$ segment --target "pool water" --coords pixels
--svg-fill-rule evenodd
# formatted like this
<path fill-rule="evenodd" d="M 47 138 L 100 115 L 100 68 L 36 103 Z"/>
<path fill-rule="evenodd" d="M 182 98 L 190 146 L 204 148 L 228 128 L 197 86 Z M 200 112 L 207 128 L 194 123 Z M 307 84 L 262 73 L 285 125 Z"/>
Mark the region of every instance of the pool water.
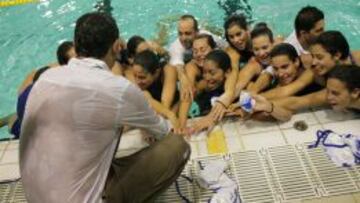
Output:
<path fill-rule="evenodd" d="M 0 60 L 1 64 L 0 75 L 0 116 L 4 116 L 15 111 L 17 89 L 26 75 L 34 69 L 56 61 L 55 51 L 59 43 L 64 40 L 71 40 L 76 19 L 85 12 L 94 11 L 95 0 L 62 1 L 48 0 L 41 0 L 37 3 L 0 8 Z M 138 34 L 150 39 L 155 37 L 158 30 L 158 24 L 166 25 L 169 29 L 170 41 L 176 37 L 176 18 L 185 13 L 191 13 L 199 19 L 200 25 L 222 28 L 224 13 L 215 0 L 160 0 L 154 1 L 132 0 L 112 1 L 113 13 L 120 29 L 120 35 L 127 40 L 131 35 Z M 339 1 L 335 0 L 301 0 L 296 1 L 280 0 L 248 0 L 253 12 L 252 17 L 255 22 L 266 21 L 276 34 L 288 35 L 293 29 L 293 23 L 295 16 L 299 9 L 307 5 L 313 5 L 324 11 L 326 19 L 326 29 L 336 29 L 342 31 L 349 41 L 352 50 L 360 50 L 360 1 L 356 0 Z M 0 132 L 0 138 L 8 136 L 4 127 Z"/>

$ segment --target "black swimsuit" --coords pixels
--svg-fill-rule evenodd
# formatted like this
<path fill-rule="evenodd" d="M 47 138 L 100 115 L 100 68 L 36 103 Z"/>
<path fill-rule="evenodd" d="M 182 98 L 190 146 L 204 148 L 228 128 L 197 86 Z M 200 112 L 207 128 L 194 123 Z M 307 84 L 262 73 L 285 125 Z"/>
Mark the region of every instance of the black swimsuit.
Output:
<path fill-rule="evenodd" d="M 17 105 L 17 111 L 16 113 L 17 117 L 13 125 L 10 130 L 10 133 L 14 135 L 15 137 L 13 138 L 17 139 L 19 138 L 21 131 L 21 125 L 24 114 L 26 103 L 29 95 L 34 84 L 44 72 L 50 68 L 49 66 L 45 66 L 36 71 L 32 82 L 33 83 L 26 87 L 26 89 L 18 96 Z"/>
<path fill-rule="evenodd" d="M 163 89 L 163 71 L 161 71 L 162 74 L 160 75 L 158 79 L 151 84 L 147 89 L 147 90 L 151 95 L 154 99 L 160 102 L 161 102 L 161 98 Z M 176 89 L 174 99 L 172 105 L 173 105 L 179 100 L 180 96 L 178 89 L 177 91 Z"/>
<path fill-rule="evenodd" d="M 220 85 L 220 86 L 213 90 L 206 90 L 196 95 L 193 102 L 198 106 L 199 110 L 197 114 L 199 115 L 192 115 L 194 116 L 198 116 L 205 115 L 210 112 L 210 111 L 212 107 L 211 102 L 211 98 L 221 96 L 224 92 L 224 84 Z"/>
<path fill-rule="evenodd" d="M 248 63 L 248 62 L 251 58 L 252 57 L 254 56 L 252 51 L 246 50 L 241 50 L 243 51 L 238 51 L 238 52 L 240 55 L 241 56 L 239 62 L 239 68 L 242 68 L 244 65 Z"/>

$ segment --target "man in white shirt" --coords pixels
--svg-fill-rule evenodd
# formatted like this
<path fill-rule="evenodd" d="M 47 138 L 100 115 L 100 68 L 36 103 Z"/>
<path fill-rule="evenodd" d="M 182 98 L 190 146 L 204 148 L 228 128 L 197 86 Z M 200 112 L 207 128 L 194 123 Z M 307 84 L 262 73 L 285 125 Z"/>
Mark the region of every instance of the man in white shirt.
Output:
<path fill-rule="evenodd" d="M 114 19 L 104 14 L 96 13 L 88 13 L 79 18 L 76 23 L 74 39 L 75 47 L 78 58 L 71 59 L 67 66 L 46 71 L 33 86 L 27 100 L 20 138 L 20 170 L 25 193 L 28 202 L 41 203 L 113 202 L 143 202 L 153 200 L 157 195 L 168 187 L 180 174 L 189 157 L 190 151 L 188 144 L 178 135 L 168 135 L 171 128 L 166 120 L 156 115 L 147 102 L 141 90 L 122 77 L 113 75 L 109 67 L 113 67 L 116 55 L 119 51 L 119 32 Z M 121 132 L 124 125 L 142 128 L 155 136 L 160 141 L 128 157 L 113 160 L 114 155 L 121 137 Z"/>
<path fill-rule="evenodd" d="M 303 63 L 306 68 L 310 68 L 312 59 L 309 52 L 309 47 L 315 40 L 320 34 L 324 32 L 325 23 L 324 19 L 324 15 L 322 11 L 315 7 L 310 6 L 306 6 L 299 11 L 296 17 L 295 22 L 295 31 L 284 41 L 294 46 Z"/>
<path fill-rule="evenodd" d="M 179 65 L 183 65 L 187 62 L 191 60 L 192 54 L 192 43 L 194 39 L 197 34 L 208 34 L 212 36 L 218 47 L 224 48 L 227 44 L 226 41 L 215 35 L 205 30 L 199 30 L 198 23 L 194 16 L 186 14 L 186 15 L 181 16 L 178 22 L 177 28 L 178 32 L 178 38 L 173 42 L 171 44 L 169 48 L 170 60 L 170 64 L 175 66 Z"/>
<path fill-rule="evenodd" d="M 215 35 L 205 30 L 199 30 L 198 23 L 194 16 L 186 14 L 186 15 L 181 16 L 178 22 L 177 28 L 178 32 L 178 38 L 174 42 L 170 44 L 169 50 L 170 60 L 170 65 L 176 67 L 180 84 L 182 85 L 181 92 L 181 98 L 187 100 L 191 98 L 194 87 L 191 87 L 189 80 L 186 76 L 184 72 L 184 65 L 192 59 L 192 44 L 194 39 L 197 34 L 208 34 L 212 36 L 218 47 L 223 48 L 227 45 L 226 41 Z"/>

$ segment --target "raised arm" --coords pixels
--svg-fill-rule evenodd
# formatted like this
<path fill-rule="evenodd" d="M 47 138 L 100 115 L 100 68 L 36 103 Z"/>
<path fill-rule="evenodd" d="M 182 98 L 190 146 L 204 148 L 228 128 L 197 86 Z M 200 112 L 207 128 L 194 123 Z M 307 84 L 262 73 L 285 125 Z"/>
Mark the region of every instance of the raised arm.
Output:
<path fill-rule="evenodd" d="M 171 109 L 171 105 L 173 104 L 176 90 L 177 74 L 176 68 L 170 65 L 166 65 L 164 68 L 164 80 L 162 93 L 161 98 L 161 102 L 164 106 L 165 108 L 170 109 Z"/>
<path fill-rule="evenodd" d="M 19 95 L 31 84 L 32 84 L 36 71 L 37 70 L 34 70 L 28 74 L 18 89 L 18 95 Z"/>
<path fill-rule="evenodd" d="M 261 73 L 262 69 L 259 63 L 254 60 L 256 59 L 251 59 L 240 71 L 238 76 L 238 80 L 236 86 L 236 92 L 238 92 L 238 93 L 242 90 L 246 88 L 246 87 L 255 75 L 259 75 Z"/>
<path fill-rule="evenodd" d="M 264 97 L 259 95 L 253 95 L 252 97 L 254 98 L 256 102 L 254 107 L 254 111 L 257 112 L 262 112 L 278 120 L 282 121 L 286 121 L 290 119 L 292 115 L 292 112 L 289 110 L 280 106 L 275 103 L 268 100 Z"/>
<path fill-rule="evenodd" d="M 268 87 L 271 83 L 273 76 L 270 74 L 266 72 L 262 72 L 259 77 L 258 77 L 254 83 L 250 83 L 247 88 L 248 91 L 252 93 L 256 93 L 256 94 L 262 91 Z"/>
<path fill-rule="evenodd" d="M 186 76 L 188 79 L 190 83 L 193 87 L 195 87 L 196 79 L 197 76 L 200 75 L 200 71 L 196 64 L 194 63 L 196 62 L 191 61 L 185 65 L 185 72 Z"/>
<path fill-rule="evenodd" d="M 275 100 L 274 99 L 274 104 L 278 105 L 284 108 L 295 112 L 301 109 L 306 108 L 318 106 L 321 106 L 327 104 L 326 99 L 326 88 L 322 90 L 306 95 L 298 97 L 287 97 Z"/>
<path fill-rule="evenodd" d="M 270 90 L 261 94 L 263 96 L 268 99 L 274 99 L 279 98 L 292 96 L 303 89 L 314 81 L 314 75 L 313 73 L 309 68 L 302 73 L 300 77 L 293 82 L 285 86 L 278 87 Z"/>
<path fill-rule="evenodd" d="M 178 114 L 180 126 L 181 128 L 185 128 L 187 124 L 188 113 L 191 106 L 192 100 L 182 100 L 181 98 L 180 103 L 179 110 Z"/>
<path fill-rule="evenodd" d="M 148 91 L 144 91 L 145 98 L 146 98 L 150 105 L 155 111 L 157 113 L 162 116 L 166 118 L 170 121 L 173 126 L 174 129 L 178 129 L 179 127 L 179 122 L 174 112 L 171 111 L 171 109 L 166 107 L 165 105 L 154 99 Z"/>

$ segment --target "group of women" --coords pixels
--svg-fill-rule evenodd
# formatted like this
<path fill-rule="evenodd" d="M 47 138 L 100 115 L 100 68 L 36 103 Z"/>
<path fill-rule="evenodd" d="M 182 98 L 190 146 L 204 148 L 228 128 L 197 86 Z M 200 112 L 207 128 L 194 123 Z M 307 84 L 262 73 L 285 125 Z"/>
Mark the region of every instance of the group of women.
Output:
<path fill-rule="evenodd" d="M 141 88 L 149 102 L 156 112 L 170 120 L 176 130 L 183 131 L 188 125 L 188 118 L 203 116 L 191 125 L 192 132 L 202 130 L 215 124 L 225 116 L 249 117 L 250 113 L 252 118 L 288 120 L 294 112 L 303 108 L 321 105 L 329 105 L 336 109 L 347 110 L 360 109 L 360 83 L 358 79 L 360 72 L 360 53 L 356 51 L 351 52 L 347 41 L 342 33 L 338 31 L 323 31 L 309 46 L 310 66 L 306 67 L 302 58 L 293 45 L 284 42 L 280 37 L 276 37 L 266 23 L 258 23 L 251 29 L 243 15 L 233 15 L 228 18 L 224 24 L 225 38 L 229 46 L 224 49 L 218 48 L 212 36 L 208 34 L 198 33 L 192 42 L 192 58 L 184 67 L 185 74 L 193 88 L 192 98 L 184 100 L 179 92 L 184 91 L 178 79 L 178 73 L 175 68 L 168 63 L 169 56 L 166 49 L 139 36 L 132 36 L 126 45 L 126 54 L 122 54 L 114 71 L 126 77 Z M 251 112 L 244 111 L 241 107 L 240 97 L 243 90 L 249 92 L 255 102 Z M 230 98 L 232 104 L 228 105 L 220 99 L 226 93 Z M 220 114 L 213 113 L 215 104 L 220 104 Z"/>
<path fill-rule="evenodd" d="M 243 118 L 288 120 L 295 111 L 304 108 L 322 105 L 328 105 L 337 110 L 360 110 L 360 53 L 356 51 L 351 53 L 348 42 L 342 33 L 338 31 L 322 31 L 309 44 L 307 57 L 306 61 L 291 43 L 285 43 L 281 37 L 275 37 L 271 29 L 263 22 L 256 24 L 252 29 L 243 15 L 232 15 L 224 23 L 224 32 L 228 47 L 219 49 L 211 34 L 198 33 L 192 41 L 192 59 L 183 66 L 183 72 L 191 87 L 191 97 L 183 97 L 181 93 L 187 91 L 179 80 L 179 71 L 169 63 L 170 56 L 165 48 L 154 42 L 137 35 L 121 43 L 121 50 L 116 63 L 112 69 L 112 73 L 125 77 L 139 87 L 143 92 L 150 105 L 157 113 L 170 121 L 177 132 L 193 133 L 210 127 L 226 116 L 233 116 Z M 244 90 L 251 95 L 252 107 L 250 111 L 242 109 L 241 94 Z M 34 74 L 38 77 L 44 70 L 32 72 L 20 89 L 20 96 L 26 86 L 33 82 Z M 75 56 L 72 45 L 68 43 L 62 55 L 66 57 L 66 61 Z M 188 118 L 201 117 L 189 127 Z M 13 117 L 11 124 L 16 123 Z"/>

